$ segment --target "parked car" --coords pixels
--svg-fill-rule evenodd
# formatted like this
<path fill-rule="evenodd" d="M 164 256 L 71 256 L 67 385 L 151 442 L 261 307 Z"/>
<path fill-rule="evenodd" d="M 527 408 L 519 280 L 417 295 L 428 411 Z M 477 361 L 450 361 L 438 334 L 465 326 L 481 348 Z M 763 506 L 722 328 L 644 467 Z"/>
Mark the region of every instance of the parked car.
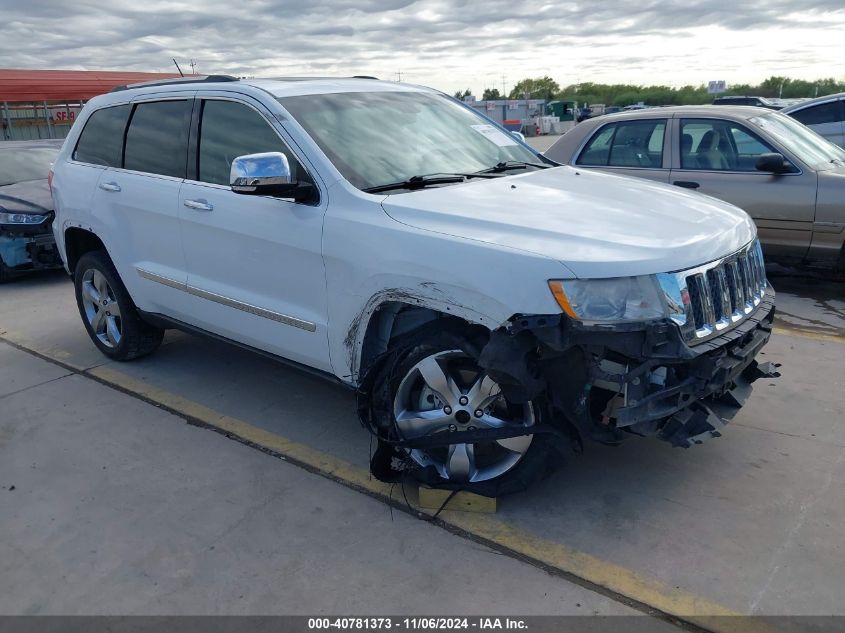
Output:
<path fill-rule="evenodd" d="M 772 100 L 763 97 L 755 96 L 724 96 L 714 98 L 712 105 L 719 105 L 744 106 L 762 107 L 773 110 L 780 110 L 783 106 Z"/>
<path fill-rule="evenodd" d="M 61 267 L 52 232 L 53 207 L 47 178 L 52 164 L 58 154 L 62 141 L 0 141 L 0 283 L 30 271 Z"/>
<path fill-rule="evenodd" d="M 578 109 L 576 117 L 576 122 L 580 122 L 589 118 L 593 117 L 593 110 L 589 107 L 582 107 Z"/>
<path fill-rule="evenodd" d="M 841 147 L 845 147 L 845 93 L 839 93 L 801 102 L 787 107 L 781 111 L 797 120 L 828 140 Z"/>
<path fill-rule="evenodd" d="M 718 106 L 678 106 L 640 112 L 611 115 L 582 123 L 562 137 L 545 153 L 549 158 L 565 164 L 654 180 L 696 190 L 736 205 L 747 211 L 757 224 L 767 259 L 845 267 L 845 152 L 788 116 L 760 108 Z"/>
<path fill-rule="evenodd" d="M 750 382 L 769 371 L 754 359 L 770 336 L 774 305 L 753 223 L 743 211 L 725 203 L 666 186 L 559 167 L 477 112 L 444 94 L 421 87 L 370 80 L 237 80 L 214 76 L 131 87 L 89 100 L 75 123 L 53 170 L 52 188 L 57 212 L 54 230 L 66 268 L 73 276 L 80 315 L 95 346 L 110 359 L 129 360 L 155 351 L 167 326 L 205 333 L 292 362 L 358 390 L 360 420 L 379 438 L 371 469 L 384 481 L 411 475 L 431 484 L 497 495 L 529 485 L 581 437 L 613 445 L 636 435 L 654 435 L 684 448 L 716 435 L 742 404 Z"/>

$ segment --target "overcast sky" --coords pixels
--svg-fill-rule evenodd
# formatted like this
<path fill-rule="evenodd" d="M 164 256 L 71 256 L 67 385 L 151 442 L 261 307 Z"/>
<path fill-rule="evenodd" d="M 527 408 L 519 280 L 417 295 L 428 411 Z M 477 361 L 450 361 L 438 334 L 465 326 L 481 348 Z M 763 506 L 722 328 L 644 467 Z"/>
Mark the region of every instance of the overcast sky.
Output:
<path fill-rule="evenodd" d="M 259 76 L 372 74 L 382 78 L 426 84 L 451 92 L 468 87 L 479 93 L 485 87 L 509 88 L 519 78 L 549 74 L 562 85 L 588 81 L 678 85 L 703 83 L 715 79 L 755 83 L 773 74 L 809 79 L 832 76 L 845 80 L 845 2 L 841 0 L 714 0 L 698 3 L 685 0 L 574 0 L 562 2 L 507 0 L 377 0 L 369 3 L 346 0 L 197 0 L 193 1 L 127 0 L 1 0 L 0 67 L 174 71 L 170 57 L 176 57 L 186 73 L 192 58 L 201 72 Z"/>

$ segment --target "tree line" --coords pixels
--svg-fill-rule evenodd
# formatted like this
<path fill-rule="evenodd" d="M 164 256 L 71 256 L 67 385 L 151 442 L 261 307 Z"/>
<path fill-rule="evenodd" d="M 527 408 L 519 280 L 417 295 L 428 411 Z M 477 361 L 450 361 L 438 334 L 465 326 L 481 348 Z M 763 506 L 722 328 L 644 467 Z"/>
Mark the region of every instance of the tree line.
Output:
<path fill-rule="evenodd" d="M 642 102 L 648 105 L 697 105 L 711 102 L 714 95 L 708 94 L 706 85 L 689 85 L 678 88 L 659 85 L 644 86 L 628 84 L 603 84 L 588 82 L 562 87 L 549 76 L 522 79 L 515 84 L 506 97 L 496 88 L 488 88 L 484 90 L 481 100 L 512 99 L 523 99 L 527 93 L 530 99 L 563 100 L 621 106 Z M 749 95 L 776 98 L 795 98 L 820 96 L 845 91 L 845 82 L 830 78 L 806 80 L 777 76 L 773 76 L 756 85 L 748 84 L 729 85 L 724 95 Z M 469 89 L 455 93 L 455 97 L 460 99 L 472 93 Z"/>

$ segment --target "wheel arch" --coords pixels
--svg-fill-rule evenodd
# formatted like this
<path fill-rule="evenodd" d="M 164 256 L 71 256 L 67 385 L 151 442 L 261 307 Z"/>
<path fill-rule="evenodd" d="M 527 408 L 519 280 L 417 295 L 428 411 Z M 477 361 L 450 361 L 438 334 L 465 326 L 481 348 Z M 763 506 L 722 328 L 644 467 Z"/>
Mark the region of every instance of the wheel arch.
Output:
<path fill-rule="evenodd" d="M 431 327 L 436 320 L 442 322 L 443 327 L 464 328 L 477 334 L 489 334 L 491 329 L 487 319 L 480 315 L 470 311 L 455 309 L 459 306 L 420 299 L 413 297 L 401 297 L 388 294 L 374 299 L 351 326 L 345 342 L 350 354 L 351 366 L 357 383 L 379 357 L 398 341 L 424 327 Z"/>
<path fill-rule="evenodd" d="M 97 250 L 107 251 L 106 247 L 102 240 L 92 231 L 78 227 L 69 227 L 64 234 L 64 248 L 67 268 L 72 276 L 79 260 L 85 253 Z"/>

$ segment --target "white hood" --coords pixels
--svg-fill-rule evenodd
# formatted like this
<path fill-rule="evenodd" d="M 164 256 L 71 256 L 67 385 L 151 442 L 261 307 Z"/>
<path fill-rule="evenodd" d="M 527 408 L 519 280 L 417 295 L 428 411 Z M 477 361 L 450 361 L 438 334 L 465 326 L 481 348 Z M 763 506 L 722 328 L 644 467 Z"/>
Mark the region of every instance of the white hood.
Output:
<path fill-rule="evenodd" d="M 382 203 L 383 208 L 395 220 L 418 228 L 523 250 L 557 259 L 580 278 L 626 276 L 681 270 L 702 264 L 736 251 L 756 236 L 755 226 L 746 213 L 733 205 L 675 187 L 644 180 L 561 167 L 500 178 L 483 180 L 389 196 Z"/>

